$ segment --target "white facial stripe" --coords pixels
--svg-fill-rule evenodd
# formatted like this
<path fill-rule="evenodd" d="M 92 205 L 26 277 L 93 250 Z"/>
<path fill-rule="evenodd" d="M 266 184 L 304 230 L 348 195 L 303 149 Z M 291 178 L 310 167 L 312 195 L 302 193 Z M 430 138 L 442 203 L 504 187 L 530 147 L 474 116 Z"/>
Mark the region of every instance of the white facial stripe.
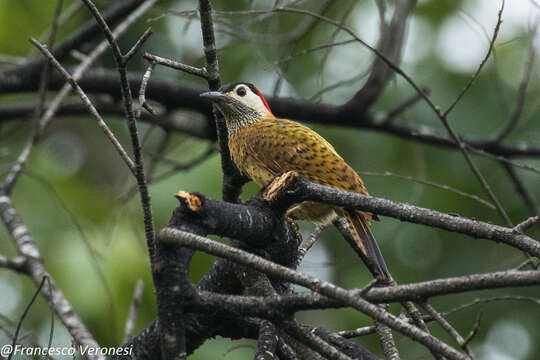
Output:
<path fill-rule="evenodd" d="M 239 84 L 231 91 L 227 93 L 227 95 L 239 101 L 260 113 L 262 115 L 271 115 L 261 98 L 251 90 L 248 86 L 243 84 Z M 238 90 L 243 87 L 245 91 L 245 95 L 243 96 L 238 95 Z"/>

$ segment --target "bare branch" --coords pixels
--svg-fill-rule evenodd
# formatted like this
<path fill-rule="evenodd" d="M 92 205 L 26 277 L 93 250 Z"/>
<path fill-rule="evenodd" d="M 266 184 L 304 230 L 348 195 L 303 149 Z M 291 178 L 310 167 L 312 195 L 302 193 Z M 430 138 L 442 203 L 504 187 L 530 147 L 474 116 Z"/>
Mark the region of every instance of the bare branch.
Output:
<path fill-rule="evenodd" d="M 439 147 L 456 149 L 456 142 L 446 135 L 431 127 L 381 122 L 377 117 L 365 112 L 360 113 L 329 104 L 322 104 L 287 98 L 275 98 L 268 96 L 266 98 L 276 116 L 313 123 L 361 129 L 368 129 Z M 203 89 L 176 81 L 153 80 L 148 83 L 147 96 L 160 102 L 170 110 L 181 108 L 193 110 L 205 114 L 210 114 L 208 102 L 199 97 Z M 503 143 L 495 144 L 490 141 L 463 136 L 459 134 L 468 151 L 499 160 L 527 170 L 540 173 L 534 166 L 520 164 L 504 157 L 540 157 L 540 147 L 523 141 L 510 144 Z M 87 93 L 108 94 L 114 97 L 121 96 L 117 72 L 102 68 L 89 72 L 78 80 L 81 87 L 88 89 Z M 213 126 L 201 120 L 185 124 L 169 114 L 162 119 L 145 119 L 159 124 L 165 128 L 190 134 L 198 137 L 215 139 L 215 132 L 206 130 Z M 34 91 L 37 89 L 37 84 L 17 74 L 13 75 L 17 80 L 16 82 L 0 82 L 0 94 Z M 28 113 L 25 107 L 10 107 L 6 109 L 0 108 L 0 122 L 14 118 L 18 119 Z M 129 73 L 129 79 L 133 92 L 139 91 L 142 73 Z M 62 77 L 52 74 L 49 90 L 58 90 L 63 84 Z"/>
<path fill-rule="evenodd" d="M 125 343 L 131 340 L 132 336 L 135 326 L 137 318 L 138 312 L 142 299 L 143 291 L 144 287 L 144 283 L 140 278 L 135 285 L 133 296 L 131 305 L 130 305 L 128 317 L 126 321 L 123 340 L 122 339 L 122 343 Z"/>
<path fill-rule="evenodd" d="M 301 263 L 303 259 L 306 254 L 316 242 L 320 239 L 320 235 L 323 229 L 323 227 L 317 224 L 314 230 L 309 236 L 306 241 L 304 241 L 298 250 L 298 252 L 296 262 L 296 266 L 298 267 Z"/>
<path fill-rule="evenodd" d="M 467 346 L 470 342 L 475 337 L 478 332 L 480 328 L 480 324 L 483 316 L 483 312 L 480 312 L 478 315 L 477 319 L 474 324 L 473 327 L 467 336 L 464 341 L 464 345 Z"/>
<path fill-rule="evenodd" d="M 418 101 L 423 99 L 421 95 L 417 93 L 401 104 L 386 114 L 383 120 L 383 123 L 390 123 L 398 116 L 418 102 Z M 422 88 L 423 93 L 430 94 L 430 90 L 427 88 Z"/>
<path fill-rule="evenodd" d="M 34 241 L 27 228 L 22 222 L 11 202 L 8 196 L 0 192 L 0 216 L 19 254 L 25 258 L 27 262 L 28 275 L 32 280 L 36 286 L 39 286 L 44 278 L 48 278 L 48 291 L 43 292 L 42 295 L 47 301 L 49 305 L 55 312 L 71 336 L 78 345 L 85 346 L 92 348 L 98 348 L 99 346 L 61 291 L 56 285 L 52 277 L 45 268 L 41 259 L 40 253 Z M 99 355 L 94 356 L 87 353 L 89 359 L 101 359 Z"/>
<path fill-rule="evenodd" d="M 500 215 L 510 227 L 512 223 L 489 185 L 473 161 L 468 153 L 465 145 L 452 128 L 449 123 L 445 114 L 441 112 L 440 108 L 434 104 L 428 95 L 418 86 L 414 80 L 389 58 L 379 51 L 368 44 L 356 35 L 352 29 L 326 17 L 302 9 L 288 8 L 276 8 L 271 11 L 297 13 L 311 16 L 340 28 L 346 32 L 365 47 L 378 56 L 382 62 L 408 82 L 418 93 L 435 113 L 439 117 L 451 138 L 458 147 L 472 171 L 495 205 Z M 503 0 L 501 9 L 499 13 L 499 22 L 501 21 L 502 13 L 504 6 L 504 0 Z M 356 106 L 354 102 L 349 101 L 350 106 Z M 498 29 L 494 35 L 494 39 L 498 33 Z"/>
<path fill-rule="evenodd" d="M 0 255 L 0 267 L 2 268 L 6 268 L 23 274 L 27 274 L 28 273 L 27 262 L 25 258 L 21 257 L 9 258 L 3 255 Z"/>
<path fill-rule="evenodd" d="M 199 250 L 237 262 L 272 276 L 276 276 L 284 280 L 302 285 L 322 294 L 341 301 L 378 321 L 407 336 L 435 351 L 439 351 L 450 359 L 466 360 L 468 358 L 432 336 L 424 332 L 378 307 L 360 298 L 354 293 L 329 283 L 276 264 L 259 257 L 197 235 L 170 228 L 161 230 L 159 237 L 161 241 Z"/>
<path fill-rule="evenodd" d="M 463 338 L 451 324 L 429 303 L 426 302 L 421 304 L 421 305 L 446 332 L 456 340 L 456 341 L 470 357 L 471 359 L 475 359 L 474 355 Z"/>
<path fill-rule="evenodd" d="M 134 156 L 134 161 L 133 173 L 137 181 L 144 218 L 145 235 L 151 263 L 152 265 L 155 253 L 155 236 L 150 195 L 148 190 L 144 168 L 141 145 L 138 136 L 138 132 L 130 85 L 128 80 L 127 67 L 129 57 L 123 56 L 115 36 L 110 30 L 105 20 L 99 12 L 91 0 L 83 0 L 104 32 L 113 53 L 120 79 L 122 98 L 126 114 L 128 127 Z M 155 4 L 157 0 L 147 0 L 138 8 L 144 12 L 148 10 Z M 141 38 L 143 41 L 139 41 L 135 44 L 134 49 L 141 45 L 146 36 L 144 34 Z"/>
<path fill-rule="evenodd" d="M 516 190 L 521 196 L 525 203 L 529 209 L 530 213 L 535 214 L 540 213 L 540 211 L 537 206 L 536 202 L 534 198 L 525 185 L 516 170 L 515 165 L 511 165 L 511 164 L 507 162 L 503 162 L 502 164 L 515 186 Z"/>
<path fill-rule="evenodd" d="M 27 306 L 25 308 L 17 324 L 17 325 L 14 336 L 13 337 L 11 346 L 14 348 L 18 338 L 19 333 L 22 327 L 22 324 L 28 313 L 33 304 L 37 298 L 42 289 L 45 282 L 48 278 L 49 277 L 44 276 Z M 7 360 L 11 360 L 12 357 L 14 353 L 14 351 L 13 351 L 8 354 Z"/>
<path fill-rule="evenodd" d="M 137 52 L 144 44 L 152 34 L 152 32 L 151 28 L 148 28 L 141 36 L 133 46 L 124 56 L 124 60 L 126 64 L 129 63 L 132 58 Z"/>
<path fill-rule="evenodd" d="M 376 321 L 374 327 L 375 325 L 375 330 L 378 336 L 383 349 L 384 355 L 387 360 L 400 360 L 400 356 L 394 339 L 392 335 L 391 329 L 380 322 Z M 384 304 L 379 306 L 383 307 L 388 312 L 388 304 Z"/>
<path fill-rule="evenodd" d="M 278 343 L 279 337 L 277 333 L 277 330 L 273 324 L 269 321 L 262 321 L 259 330 L 259 334 L 257 346 L 257 351 L 254 358 L 256 360 L 275 360 L 275 353 Z"/>
<path fill-rule="evenodd" d="M 533 26 L 533 33 L 532 31 L 529 47 L 529 52 L 526 61 L 522 77 L 516 96 L 516 102 L 507 124 L 503 130 L 496 136 L 494 142 L 501 142 L 510 134 L 517 124 L 521 115 L 524 106 L 526 93 L 535 59 L 535 48 L 534 43 L 540 21 L 539 17 Z"/>
<path fill-rule="evenodd" d="M 381 35 L 377 49 L 378 52 L 385 55 L 390 62 L 399 63 L 400 58 L 405 37 L 407 20 L 408 16 L 416 4 L 416 0 L 397 1 L 392 19 L 386 30 Z M 371 70 L 369 78 L 364 85 L 353 97 L 349 102 L 352 106 L 353 103 L 360 103 L 361 105 L 355 104 L 355 106 L 359 106 L 363 108 L 368 108 L 380 95 L 388 82 L 394 74 L 391 68 L 387 65 L 386 60 L 377 56 L 374 61 Z M 381 24 L 384 24 L 384 18 L 381 18 Z"/>
<path fill-rule="evenodd" d="M 534 216 L 525 220 L 514 227 L 513 229 L 515 232 L 523 234 L 527 229 L 531 227 L 540 223 L 540 216 Z"/>
<path fill-rule="evenodd" d="M 65 79 L 77 93 L 88 110 L 98 121 L 98 124 L 102 129 L 120 155 L 122 159 L 131 172 L 135 174 L 135 165 L 116 137 L 109 128 L 103 119 L 77 82 L 74 77 L 65 70 L 62 66 L 53 56 L 47 48 L 47 47 L 41 44 L 36 40 L 32 38 L 30 42 L 39 49 L 41 53 L 49 59 L 54 67 L 63 75 Z"/>
<path fill-rule="evenodd" d="M 4 189 L 7 195 L 10 195 L 19 177 L 24 170 L 26 164 L 35 144 L 38 142 L 39 134 L 39 126 L 35 125 L 30 138 L 24 147 L 21 153 L 18 157 L 15 163 L 8 174 L 4 183 Z M 38 123 L 40 118 L 43 114 L 46 98 L 50 67 L 50 61 L 48 61 L 43 64 L 40 77 L 39 90 L 39 103 L 34 112 Z M 50 30 L 50 34 L 48 40 L 48 46 L 53 48 L 59 22 L 59 18 L 63 4 L 63 0 L 58 0 L 55 12 Z"/>
<path fill-rule="evenodd" d="M 283 177 L 289 177 L 290 181 L 283 188 L 281 193 L 270 199 L 276 206 L 286 209 L 292 204 L 304 201 L 312 201 L 319 202 L 367 211 L 380 215 L 389 216 L 401 220 L 443 229 L 468 235 L 474 237 L 498 241 L 517 248 L 534 256 L 540 257 L 540 243 L 533 239 L 522 234 L 515 234 L 513 229 L 443 213 L 407 204 L 398 203 L 388 200 L 344 191 L 309 182 L 299 177 L 290 177 L 290 173 L 286 173 Z"/>
<path fill-rule="evenodd" d="M 314 350 L 324 357 L 324 359 L 341 360 L 352 360 L 350 357 L 342 353 L 334 347 L 323 340 L 314 334 L 306 331 L 299 326 L 295 321 L 284 321 L 283 324 L 282 329 L 288 334 L 297 340 L 301 342 L 310 348 Z"/>
<path fill-rule="evenodd" d="M 366 176 L 390 177 L 394 177 L 402 179 L 411 181 L 417 183 L 426 185 L 455 193 L 459 195 L 473 200 L 492 209 L 496 209 L 494 205 L 479 197 L 475 195 L 465 192 L 453 187 L 443 184 L 441 184 L 427 180 L 419 179 L 409 176 L 397 174 L 387 171 L 383 173 L 370 172 L 366 171 L 357 171 L 358 174 Z"/>
<path fill-rule="evenodd" d="M 62 82 L 62 87 L 39 121 L 39 126 L 36 136 L 31 139 L 26 145 L 15 166 L 19 163 L 24 164 L 30 153 L 33 147 L 33 142 L 38 141 L 37 137 L 43 132 L 55 115 L 64 99 L 72 89 L 71 84 Z M 78 81 L 86 71 L 107 48 L 107 41 L 102 41 L 85 59 L 73 72 L 72 77 L 74 81 Z M 69 39 L 56 50 L 60 57 L 66 49 L 71 49 L 75 44 L 80 45 L 77 41 L 83 41 L 89 37 L 93 37 L 94 28 L 94 24 L 89 24 L 73 37 Z M 113 34 L 115 38 L 124 33 L 146 10 L 143 5 L 137 9 L 122 22 L 118 25 Z M 107 16 L 111 16 L 112 22 L 126 16 L 125 11 L 131 11 L 134 3 L 138 3 L 140 0 L 127 2 L 117 7 L 111 8 Z M 23 77 L 32 73 L 32 67 L 36 65 L 42 64 L 42 62 L 28 64 L 28 66 L 19 67 L 12 71 L 8 72 L 10 77 L 14 70 L 20 72 Z M 9 195 L 9 191 L 17 177 L 12 176 L 5 181 L 9 185 L 7 189 Z M 18 167 L 14 167 L 14 176 L 22 171 L 22 166 Z M 0 71 L 0 77 L 4 75 Z"/>
<path fill-rule="evenodd" d="M 185 72 L 186 73 L 200 77 L 204 79 L 208 79 L 208 75 L 205 68 L 198 68 L 178 62 L 168 59 L 164 58 L 148 53 L 144 53 L 143 56 L 146 59 L 152 62 Z"/>
<path fill-rule="evenodd" d="M 217 112 L 214 107 L 213 112 L 213 116 L 216 126 L 217 136 L 221 157 L 221 162 L 223 174 L 222 192 L 224 200 L 230 202 L 237 202 L 241 191 L 241 186 L 247 181 L 239 172 L 231 158 L 228 143 L 228 136 L 225 121 Z M 205 67 L 209 89 L 213 91 L 218 90 L 221 84 L 215 39 L 214 34 L 212 14 L 212 6 L 210 0 L 198 0 L 205 59 Z"/>
<path fill-rule="evenodd" d="M 143 106 L 153 115 L 155 115 L 155 113 L 151 107 L 147 104 L 146 99 L 146 90 L 148 82 L 150 79 L 153 70 L 157 62 L 151 61 L 147 68 L 147 69 L 143 76 L 139 92 L 139 105 L 136 112 L 136 116 L 138 119 L 141 117 Z"/>
<path fill-rule="evenodd" d="M 476 71 L 471 78 L 448 108 L 445 111 L 442 115 L 443 118 L 446 118 L 473 84 L 481 72 L 485 64 L 489 58 L 493 50 L 494 44 L 498 36 L 499 31 L 502 23 L 502 16 L 505 4 L 505 0 L 501 0 L 501 6 L 498 15 L 497 22 L 492 35 L 487 52 L 483 58 Z"/>
<path fill-rule="evenodd" d="M 540 299 L 532 297 L 515 295 L 501 295 L 497 296 L 484 298 L 477 298 L 470 302 L 463 304 L 445 312 L 444 315 L 447 316 L 464 310 L 476 305 L 499 301 L 523 301 L 530 302 L 537 305 L 540 305 Z"/>

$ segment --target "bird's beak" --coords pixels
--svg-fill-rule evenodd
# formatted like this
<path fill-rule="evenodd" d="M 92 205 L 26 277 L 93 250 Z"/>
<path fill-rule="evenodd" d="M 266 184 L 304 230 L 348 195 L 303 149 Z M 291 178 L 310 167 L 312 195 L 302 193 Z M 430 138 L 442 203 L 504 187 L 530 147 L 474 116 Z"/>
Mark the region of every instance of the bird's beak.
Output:
<path fill-rule="evenodd" d="M 205 92 L 200 94 L 200 96 L 209 100 L 215 103 L 217 103 L 230 102 L 230 98 L 220 92 L 216 91 L 211 91 L 209 92 Z"/>

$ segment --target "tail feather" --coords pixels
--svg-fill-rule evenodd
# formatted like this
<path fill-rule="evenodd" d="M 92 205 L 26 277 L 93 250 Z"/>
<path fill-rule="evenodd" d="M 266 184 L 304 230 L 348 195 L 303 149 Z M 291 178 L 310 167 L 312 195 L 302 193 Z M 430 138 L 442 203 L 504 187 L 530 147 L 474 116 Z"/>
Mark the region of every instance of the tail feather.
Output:
<path fill-rule="evenodd" d="M 381 277 L 384 279 L 390 279 L 390 274 L 378 245 L 370 229 L 366 218 L 361 212 L 353 210 L 347 210 L 343 213 L 345 218 L 349 224 L 350 234 L 354 243 L 350 243 L 367 265 L 371 272 L 377 277 Z"/>

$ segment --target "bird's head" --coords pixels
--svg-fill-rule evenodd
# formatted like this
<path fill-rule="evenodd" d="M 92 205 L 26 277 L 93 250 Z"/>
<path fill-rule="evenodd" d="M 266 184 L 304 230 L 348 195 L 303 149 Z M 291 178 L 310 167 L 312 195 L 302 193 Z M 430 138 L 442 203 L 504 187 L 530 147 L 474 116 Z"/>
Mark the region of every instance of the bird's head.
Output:
<path fill-rule="evenodd" d="M 253 84 L 240 82 L 226 85 L 221 88 L 217 91 L 206 92 L 199 95 L 213 102 L 224 117 L 226 121 L 227 127 L 230 133 L 249 125 L 264 118 L 274 117 L 265 99 L 259 90 Z"/>

